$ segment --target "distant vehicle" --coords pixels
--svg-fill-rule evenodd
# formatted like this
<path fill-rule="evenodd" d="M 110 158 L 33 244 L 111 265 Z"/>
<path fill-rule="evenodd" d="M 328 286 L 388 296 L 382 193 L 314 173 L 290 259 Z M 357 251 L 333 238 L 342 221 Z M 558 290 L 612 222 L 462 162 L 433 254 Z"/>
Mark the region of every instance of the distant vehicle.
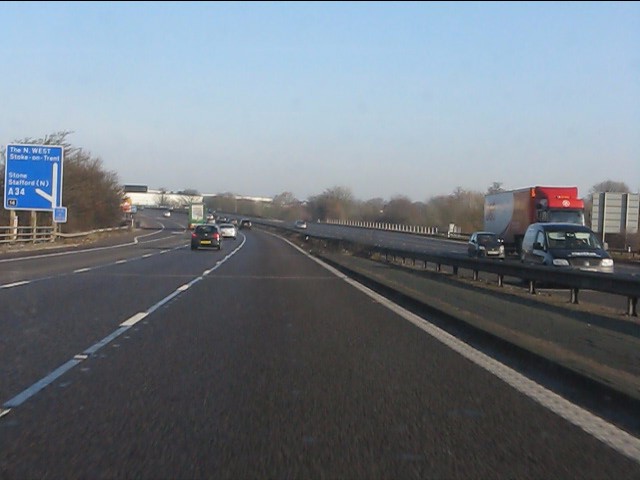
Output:
<path fill-rule="evenodd" d="M 248 219 L 241 219 L 239 226 L 239 229 L 251 229 L 252 225 L 251 221 Z"/>
<path fill-rule="evenodd" d="M 534 186 L 521 189 L 485 195 L 484 212 L 484 231 L 495 233 L 504 240 L 505 248 L 510 251 L 520 252 L 521 244 L 528 226 L 533 223 L 550 222 L 563 222 L 584 225 L 584 201 L 578 198 L 577 187 L 550 187 Z"/>
<path fill-rule="evenodd" d="M 237 235 L 237 231 L 236 226 L 230 223 L 220 223 L 222 224 L 218 224 L 218 226 L 220 230 L 222 238 L 229 238 L 236 239 Z"/>
<path fill-rule="evenodd" d="M 199 248 L 215 248 L 220 251 L 222 244 L 222 237 L 219 228 L 215 225 L 196 225 L 191 236 L 191 249 L 196 250 Z"/>
<path fill-rule="evenodd" d="M 522 245 L 521 262 L 525 264 L 538 265 L 543 265 L 599 272 L 614 273 L 614 261 L 605 249 L 595 233 L 585 226 L 568 223 L 536 223 L 528 226 Z"/>
<path fill-rule="evenodd" d="M 207 222 L 211 221 L 215 221 L 215 218 L 213 214 L 212 213 L 208 213 L 206 217 Z"/>
<path fill-rule="evenodd" d="M 167 210 L 168 211 L 163 212 L 163 216 L 166 217 L 171 217 L 171 212 Z"/>
<path fill-rule="evenodd" d="M 204 223 L 205 216 L 204 218 L 205 205 L 202 203 L 194 203 L 189 205 L 188 222 L 188 226 L 189 230 L 193 230 L 196 225 Z"/>
<path fill-rule="evenodd" d="M 473 232 L 468 243 L 468 255 L 472 257 L 478 258 L 482 257 L 489 258 L 505 259 L 505 250 L 503 242 L 494 232 Z"/>
<path fill-rule="evenodd" d="M 306 221 L 302 220 L 298 220 L 294 222 L 294 227 L 298 229 L 307 229 L 307 225 Z"/>

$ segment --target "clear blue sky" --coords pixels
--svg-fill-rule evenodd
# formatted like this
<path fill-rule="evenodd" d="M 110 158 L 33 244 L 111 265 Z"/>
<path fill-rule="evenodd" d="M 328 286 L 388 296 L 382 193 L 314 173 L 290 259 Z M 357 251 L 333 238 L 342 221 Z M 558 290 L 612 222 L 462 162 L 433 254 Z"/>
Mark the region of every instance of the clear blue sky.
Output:
<path fill-rule="evenodd" d="M 359 200 L 404 195 L 418 202 L 456 189 L 483 191 L 495 180 L 512 189 L 532 185 L 577 185 L 583 195 L 593 185 L 608 179 L 626 182 L 633 191 L 640 191 L 640 2 L 448 3 L 202 3 L 113 3 L 1 2 L 0 7 L 0 145 L 63 130 L 73 131 L 69 142 L 103 159 L 105 169 L 116 172 L 122 184 L 136 183 L 173 190 L 193 188 L 205 193 L 233 192 L 241 195 L 272 196 L 289 190 L 301 200 L 335 186 L 347 186 Z"/>

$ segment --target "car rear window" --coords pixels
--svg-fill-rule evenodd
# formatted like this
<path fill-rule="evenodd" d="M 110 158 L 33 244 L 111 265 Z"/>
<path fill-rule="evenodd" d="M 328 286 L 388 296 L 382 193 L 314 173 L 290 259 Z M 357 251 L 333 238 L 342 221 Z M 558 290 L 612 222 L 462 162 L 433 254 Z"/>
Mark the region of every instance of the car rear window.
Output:
<path fill-rule="evenodd" d="M 197 227 L 196 228 L 196 233 L 213 233 L 217 231 L 217 228 L 214 226 L 199 226 Z"/>
<path fill-rule="evenodd" d="M 478 235 L 478 243 L 482 245 L 485 245 L 489 243 L 496 242 L 496 236 L 487 234 L 481 234 L 483 235 Z"/>

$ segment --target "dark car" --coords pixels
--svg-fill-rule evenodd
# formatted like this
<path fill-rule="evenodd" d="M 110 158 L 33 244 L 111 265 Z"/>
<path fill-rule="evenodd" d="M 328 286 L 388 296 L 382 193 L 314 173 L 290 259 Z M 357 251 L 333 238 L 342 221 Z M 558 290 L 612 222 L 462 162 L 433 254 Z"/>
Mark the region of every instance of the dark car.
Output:
<path fill-rule="evenodd" d="M 586 226 L 574 224 L 556 223 L 534 223 L 528 227 L 522 243 L 521 260 L 523 264 L 542 265 L 588 271 L 614 273 L 614 261 L 605 249 L 596 234 Z"/>
<path fill-rule="evenodd" d="M 239 226 L 239 229 L 251 229 L 252 225 L 251 221 L 247 219 L 241 219 Z"/>
<path fill-rule="evenodd" d="M 489 232 L 474 232 L 471 236 L 468 243 L 468 255 L 477 258 L 481 257 L 503 259 L 505 258 L 505 250 L 503 242 L 495 233 Z"/>
<path fill-rule="evenodd" d="M 220 250 L 222 245 L 222 236 L 217 225 L 209 224 L 204 225 L 197 225 L 194 230 L 191 237 L 191 249 L 195 250 L 199 248 L 215 248 Z"/>

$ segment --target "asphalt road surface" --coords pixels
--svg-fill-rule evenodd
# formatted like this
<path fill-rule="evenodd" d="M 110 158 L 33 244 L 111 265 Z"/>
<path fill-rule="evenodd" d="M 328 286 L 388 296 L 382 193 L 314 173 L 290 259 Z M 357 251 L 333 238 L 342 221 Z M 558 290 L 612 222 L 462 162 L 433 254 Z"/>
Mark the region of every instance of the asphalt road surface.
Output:
<path fill-rule="evenodd" d="M 189 251 L 188 236 L 177 223 L 174 230 L 149 230 L 125 246 L 0 262 L 0 402 L 0 478 L 305 478 L 640 478 L 640 441 L 527 381 L 390 303 L 313 260 L 283 240 L 255 228 L 225 242 L 221 251 Z"/>

